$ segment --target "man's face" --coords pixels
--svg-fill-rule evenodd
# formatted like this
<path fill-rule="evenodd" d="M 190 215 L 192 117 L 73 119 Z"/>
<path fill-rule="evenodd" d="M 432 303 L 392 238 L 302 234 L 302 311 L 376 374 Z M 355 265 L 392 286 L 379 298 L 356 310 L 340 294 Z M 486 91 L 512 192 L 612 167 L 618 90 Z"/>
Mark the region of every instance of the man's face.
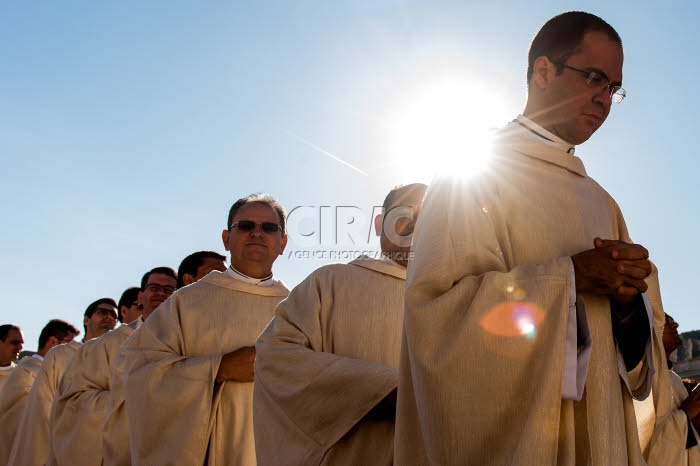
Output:
<path fill-rule="evenodd" d="M 121 316 L 123 324 L 128 324 L 139 318 L 142 314 L 142 309 L 140 308 L 138 298 L 128 306 L 121 306 L 120 311 Z"/>
<path fill-rule="evenodd" d="M 189 274 L 184 274 L 183 281 L 186 285 L 194 283 L 200 280 L 214 270 L 222 272 L 226 271 L 226 265 L 224 261 L 213 257 L 205 257 L 203 260 L 201 265 L 197 268 L 195 277 Z"/>
<path fill-rule="evenodd" d="M 397 198 L 384 214 L 375 218 L 375 228 L 379 230 L 381 251 L 397 263 L 407 267 L 412 236 L 426 189 L 422 188 L 415 188 L 408 191 Z"/>
<path fill-rule="evenodd" d="M 267 204 L 252 202 L 240 207 L 234 217 L 232 223 L 243 221 L 251 221 L 256 223 L 255 227 L 250 231 L 242 231 L 235 227 L 223 231 L 222 238 L 225 247 L 231 254 L 231 265 L 237 270 L 255 278 L 263 278 L 271 273 L 272 265 L 278 256 L 282 254 L 287 242 L 287 237 L 279 229 L 274 232 L 267 232 L 262 229 L 262 223 L 273 223 L 277 225 L 282 225 L 279 216 L 275 210 Z"/>
<path fill-rule="evenodd" d="M 589 87 L 584 74 L 564 67 L 560 74 L 554 76 L 543 94 L 550 110 L 551 124 L 549 130 L 569 143 L 576 145 L 585 142 L 603 123 L 610 112 L 612 101 L 608 87 Z M 605 77 L 611 83 L 622 83 L 623 52 L 621 47 L 603 32 L 592 31 L 585 34 L 579 50 L 566 61 L 567 65 L 586 71 L 595 71 Z"/>
<path fill-rule="evenodd" d="M 86 336 L 90 334 L 90 338 L 96 338 L 115 328 L 117 321 L 117 308 L 107 303 L 103 303 L 98 305 L 93 314 L 89 317 L 84 317 L 84 324 L 87 330 Z"/>
<path fill-rule="evenodd" d="M 17 359 L 18 355 L 22 351 L 24 342 L 22 333 L 12 328 L 8 333 L 7 337 L 4 341 L 0 340 L 0 366 L 6 366 Z"/>
<path fill-rule="evenodd" d="M 139 295 L 140 302 L 142 305 L 144 319 L 148 316 L 175 291 L 177 284 L 176 279 L 168 275 L 156 273 L 151 273 L 148 278 L 144 289 Z"/>
<path fill-rule="evenodd" d="M 663 330 L 662 337 L 662 341 L 667 357 L 676 349 L 682 345 L 682 340 L 679 335 L 677 331 L 678 325 L 672 317 L 666 314 L 665 320 L 665 324 Z"/>

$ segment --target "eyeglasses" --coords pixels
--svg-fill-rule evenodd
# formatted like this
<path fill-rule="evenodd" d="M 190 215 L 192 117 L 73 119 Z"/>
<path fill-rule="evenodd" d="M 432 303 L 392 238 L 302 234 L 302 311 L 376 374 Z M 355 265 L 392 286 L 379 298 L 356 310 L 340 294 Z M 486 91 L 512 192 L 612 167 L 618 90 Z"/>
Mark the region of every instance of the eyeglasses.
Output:
<path fill-rule="evenodd" d="M 175 288 L 171 286 L 163 286 L 156 284 L 147 284 L 144 289 L 152 293 L 162 292 L 167 295 L 171 295 L 175 290 Z"/>
<path fill-rule="evenodd" d="M 117 318 L 116 312 L 104 309 L 99 309 L 99 308 L 92 314 L 96 314 L 99 316 L 103 317 L 107 316 L 112 318 L 116 320 Z"/>
<path fill-rule="evenodd" d="M 620 85 L 611 83 L 606 77 L 599 72 L 595 71 L 587 71 L 579 69 L 563 63 L 553 62 L 554 64 L 580 73 L 585 75 L 587 85 L 592 88 L 606 89 L 607 88 L 612 101 L 619 104 L 626 96 L 626 92 Z"/>
<path fill-rule="evenodd" d="M 246 220 L 241 220 L 234 223 L 230 225 L 229 230 L 235 227 L 241 232 L 252 232 L 257 226 L 261 226 L 263 232 L 269 234 L 273 234 L 282 231 L 282 227 L 275 223 L 271 222 L 267 222 L 257 223 L 252 221 Z"/>

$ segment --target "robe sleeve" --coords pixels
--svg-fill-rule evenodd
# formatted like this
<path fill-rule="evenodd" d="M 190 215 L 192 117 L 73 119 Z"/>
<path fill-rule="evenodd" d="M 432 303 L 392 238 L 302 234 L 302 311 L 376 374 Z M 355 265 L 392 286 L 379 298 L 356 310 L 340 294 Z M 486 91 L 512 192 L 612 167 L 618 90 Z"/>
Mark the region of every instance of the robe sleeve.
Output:
<path fill-rule="evenodd" d="M 498 211 L 498 192 L 482 183 L 459 183 L 444 179 L 435 181 L 424 201 L 413 241 L 414 260 L 408 269 L 404 334 L 404 345 L 412 386 L 415 406 L 428 459 L 437 464 L 449 463 L 446 452 L 453 458 L 474 457 L 476 451 L 499 451 L 503 445 L 519 445 L 522 432 L 558 432 L 561 405 L 566 338 L 571 297 L 570 257 L 556 257 L 544 263 L 513 265 L 506 213 Z M 458 440 L 445 437 L 444 432 L 464 432 L 463 419 L 481 428 Z M 520 445 L 526 458 L 529 450 L 547 447 L 556 452 L 556 437 L 551 437 L 536 446 Z M 531 238 L 533 245 L 547 238 Z M 399 405 L 403 394 L 399 389 Z"/>
<path fill-rule="evenodd" d="M 51 423 L 52 449 L 49 464 L 100 464 L 102 459 L 101 440 L 101 432 L 109 401 L 109 385 L 110 377 L 109 360 L 103 338 L 114 336 L 108 333 L 99 339 L 90 340 L 80 348 L 66 370 L 59 384 L 51 413 Z"/>
<path fill-rule="evenodd" d="M 286 300 L 278 305 L 275 316 L 256 343 L 256 354 L 254 397 L 254 418 L 256 451 L 259 465 L 318 464 L 327 451 L 357 424 L 399 384 L 396 369 L 374 362 L 346 357 L 328 352 L 324 345 L 320 316 L 334 306 L 333 290 L 324 287 L 319 273 L 314 273 L 294 289 Z"/>
<path fill-rule="evenodd" d="M 222 355 L 190 357 L 185 355 L 187 350 L 181 322 L 182 298 L 176 294 L 158 307 L 126 343 L 125 404 L 129 423 L 132 465 L 181 464 L 204 464 L 212 420 L 211 414 L 215 389 L 215 378 Z M 186 312 L 198 312 L 190 306 Z"/>

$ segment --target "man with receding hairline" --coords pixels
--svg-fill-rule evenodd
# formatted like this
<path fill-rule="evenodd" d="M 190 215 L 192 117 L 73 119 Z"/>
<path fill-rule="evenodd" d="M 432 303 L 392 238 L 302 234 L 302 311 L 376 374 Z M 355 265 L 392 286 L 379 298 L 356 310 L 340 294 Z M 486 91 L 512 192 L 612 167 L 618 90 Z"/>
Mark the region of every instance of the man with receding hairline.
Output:
<path fill-rule="evenodd" d="M 256 338 L 273 316 L 274 308 L 290 291 L 272 275 L 272 265 L 286 245 L 286 214 L 280 203 L 268 195 L 256 194 L 238 200 L 230 209 L 226 229 L 221 233 L 224 245 L 231 255 L 230 266 L 225 272 L 213 271 L 197 282 L 180 289 L 143 323 L 126 343 L 125 402 L 131 440 L 131 460 L 134 465 L 178 464 L 239 465 L 244 466 L 256 464 L 252 417 L 252 402 Z M 176 406 L 177 416 L 171 414 Z"/>
<path fill-rule="evenodd" d="M 414 238 L 415 256 L 408 269 L 396 431 L 396 464 L 643 465 L 632 400 L 647 398 L 660 363 L 659 341 L 652 329 L 652 315 L 661 312 L 657 279 L 646 249 L 630 240 L 623 216 L 613 198 L 588 176 L 582 161 L 575 154 L 575 146 L 588 140 L 626 94 L 622 86 L 623 49 L 619 34 L 601 18 L 584 12 L 568 12 L 550 19 L 533 39 L 528 56 L 528 97 L 525 111 L 496 136 L 489 168 L 469 180 L 446 177 L 435 180 L 424 202 Z"/>

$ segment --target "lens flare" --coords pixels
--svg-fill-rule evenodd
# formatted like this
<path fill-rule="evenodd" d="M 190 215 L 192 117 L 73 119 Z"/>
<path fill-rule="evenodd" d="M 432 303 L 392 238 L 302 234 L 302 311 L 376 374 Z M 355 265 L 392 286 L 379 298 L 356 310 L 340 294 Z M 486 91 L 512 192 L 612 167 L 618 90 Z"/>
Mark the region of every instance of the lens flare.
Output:
<path fill-rule="evenodd" d="M 524 336 L 532 339 L 536 334 L 537 327 L 543 321 L 545 313 L 537 304 L 530 302 L 516 302 L 508 301 L 500 304 L 496 306 L 483 317 L 480 322 L 480 326 L 487 332 L 494 335 L 509 337 L 513 337 Z"/>

